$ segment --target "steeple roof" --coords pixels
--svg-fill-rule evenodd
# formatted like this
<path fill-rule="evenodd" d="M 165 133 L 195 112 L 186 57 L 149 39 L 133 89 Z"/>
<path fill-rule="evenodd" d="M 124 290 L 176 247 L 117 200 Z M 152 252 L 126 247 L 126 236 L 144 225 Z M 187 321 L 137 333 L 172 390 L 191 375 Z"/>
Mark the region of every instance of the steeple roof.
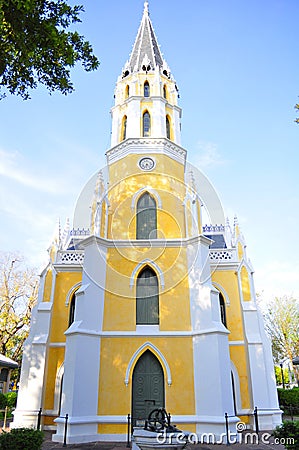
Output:
<path fill-rule="evenodd" d="M 155 68 L 158 65 L 161 69 L 165 63 L 161 54 L 156 36 L 150 19 L 149 14 L 148 2 L 145 0 L 144 7 L 143 16 L 141 22 L 133 48 L 128 64 L 126 67 L 128 69 L 132 72 L 143 70 L 148 71 Z"/>

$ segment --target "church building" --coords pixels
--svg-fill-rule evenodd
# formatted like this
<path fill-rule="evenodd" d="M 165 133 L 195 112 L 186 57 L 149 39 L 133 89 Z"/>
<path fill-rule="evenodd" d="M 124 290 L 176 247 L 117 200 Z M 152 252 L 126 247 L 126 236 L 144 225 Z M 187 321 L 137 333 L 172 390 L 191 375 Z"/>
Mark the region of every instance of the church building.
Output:
<path fill-rule="evenodd" d="M 63 443 L 65 418 L 68 414 L 67 444 L 97 441 L 125 441 L 127 434 L 127 416 L 131 416 L 133 426 L 142 426 L 152 410 L 159 407 L 165 408 L 178 428 L 201 435 L 208 432 L 218 436 L 225 432 L 225 413 L 229 414 L 229 426 L 233 432 L 240 420 L 252 428 L 254 407 L 258 408 L 260 430 L 271 430 L 282 421 L 278 404 L 271 350 L 256 303 L 252 267 L 247 255 L 245 242 L 236 219 L 231 228 L 222 211 L 221 204 L 214 190 L 202 173 L 187 162 L 187 150 L 181 146 L 181 110 L 176 82 L 161 52 L 149 13 L 149 3 L 145 1 L 143 15 L 131 54 L 117 81 L 111 115 L 112 124 L 111 147 L 106 151 L 107 165 L 89 180 L 81 192 L 73 218 L 49 249 L 49 262 L 41 274 L 38 301 L 33 313 L 29 336 L 25 344 L 18 401 L 12 426 L 36 426 L 38 413 L 41 407 L 43 429 L 55 430 L 52 440 Z"/>

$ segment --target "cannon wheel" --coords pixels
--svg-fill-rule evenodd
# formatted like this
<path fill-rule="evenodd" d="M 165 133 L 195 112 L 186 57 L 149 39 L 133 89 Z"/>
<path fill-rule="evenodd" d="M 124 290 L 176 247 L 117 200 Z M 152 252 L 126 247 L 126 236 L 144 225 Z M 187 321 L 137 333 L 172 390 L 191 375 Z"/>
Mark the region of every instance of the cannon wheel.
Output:
<path fill-rule="evenodd" d="M 163 408 L 158 408 L 160 409 L 155 409 L 149 414 L 147 422 L 149 427 L 152 429 L 159 431 L 165 428 L 168 424 L 168 416 L 166 410 Z"/>

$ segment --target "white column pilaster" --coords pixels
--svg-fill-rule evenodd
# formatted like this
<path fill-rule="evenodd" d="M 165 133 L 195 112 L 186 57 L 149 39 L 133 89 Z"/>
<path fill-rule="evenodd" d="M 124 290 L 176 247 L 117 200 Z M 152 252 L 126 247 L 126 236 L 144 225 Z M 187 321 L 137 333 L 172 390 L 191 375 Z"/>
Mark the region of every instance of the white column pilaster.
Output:
<path fill-rule="evenodd" d="M 98 440 L 98 396 L 100 369 L 100 352 L 102 324 L 103 319 L 106 272 L 106 249 L 101 246 L 95 236 L 84 241 L 85 253 L 82 282 L 82 286 L 76 293 L 75 321 L 66 332 L 65 366 L 62 395 L 61 417 L 68 415 L 68 422 L 67 443 L 73 443 Z M 57 423 L 57 431 L 52 439 L 57 442 L 62 442 L 64 435 L 64 418 L 58 418 L 55 422 Z"/>

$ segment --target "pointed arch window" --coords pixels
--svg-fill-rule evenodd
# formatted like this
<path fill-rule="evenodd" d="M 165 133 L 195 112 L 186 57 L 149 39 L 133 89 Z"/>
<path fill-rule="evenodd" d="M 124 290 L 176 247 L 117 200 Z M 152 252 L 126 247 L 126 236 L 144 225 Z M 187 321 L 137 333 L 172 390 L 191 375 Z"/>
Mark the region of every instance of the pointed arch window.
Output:
<path fill-rule="evenodd" d="M 150 87 L 148 81 L 145 81 L 144 86 L 144 97 L 150 97 Z"/>
<path fill-rule="evenodd" d="M 155 273 L 150 267 L 146 266 L 139 274 L 137 279 L 136 290 L 136 325 L 155 325 L 159 324 L 159 296 L 158 281 L 157 277 Z"/>
<path fill-rule="evenodd" d="M 157 211 L 156 202 L 154 198 L 150 196 L 149 192 L 145 192 L 139 199 L 137 203 L 137 220 L 136 239 L 157 239 Z"/>
<path fill-rule="evenodd" d="M 127 125 L 127 116 L 125 116 L 123 117 L 122 126 L 121 140 L 125 140 L 126 139 Z"/>
<path fill-rule="evenodd" d="M 166 137 L 169 139 L 171 139 L 171 131 L 170 120 L 168 116 L 166 116 Z"/>
<path fill-rule="evenodd" d="M 69 321 L 68 326 L 69 326 L 74 322 L 75 316 L 76 298 L 76 297 L 75 293 L 73 293 L 70 301 L 69 316 Z"/>
<path fill-rule="evenodd" d="M 220 309 L 221 321 L 226 328 L 227 326 L 226 315 L 226 311 L 225 302 L 224 298 L 221 292 L 219 292 L 219 301 Z"/>
<path fill-rule="evenodd" d="M 143 115 L 143 137 L 147 137 L 150 136 L 151 122 L 150 114 L 149 114 L 147 110 Z"/>
<path fill-rule="evenodd" d="M 167 98 L 167 90 L 166 85 L 163 85 L 163 96 L 166 100 Z"/>
<path fill-rule="evenodd" d="M 127 85 L 125 89 L 125 98 L 126 100 L 129 96 L 129 94 L 130 88 L 129 90 L 129 85 Z"/>

